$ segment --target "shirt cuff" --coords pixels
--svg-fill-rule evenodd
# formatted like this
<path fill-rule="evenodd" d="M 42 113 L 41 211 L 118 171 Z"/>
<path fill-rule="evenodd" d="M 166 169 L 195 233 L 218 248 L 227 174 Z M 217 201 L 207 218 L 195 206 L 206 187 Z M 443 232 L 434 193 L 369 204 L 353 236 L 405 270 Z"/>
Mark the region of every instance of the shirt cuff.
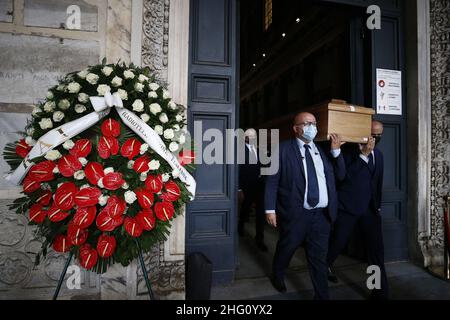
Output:
<path fill-rule="evenodd" d="M 366 156 L 362 154 L 359 155 L 361 159 L 367 163 L 369 162 L 369 158 Z"/>
<path fill-rule="evenodd" d="M 266 215 L 267 214 L 272 214 L 277 212 L 274 210 L 265 210 Z"/>
<path fill-rule="evenodd" d="M 340 157 L 339 156 L 341 152 L 341 149 L 340 148 L 338 149 L 333 149 L 332 148 L 331 153 L 333 157 L 334 158 Z"/>

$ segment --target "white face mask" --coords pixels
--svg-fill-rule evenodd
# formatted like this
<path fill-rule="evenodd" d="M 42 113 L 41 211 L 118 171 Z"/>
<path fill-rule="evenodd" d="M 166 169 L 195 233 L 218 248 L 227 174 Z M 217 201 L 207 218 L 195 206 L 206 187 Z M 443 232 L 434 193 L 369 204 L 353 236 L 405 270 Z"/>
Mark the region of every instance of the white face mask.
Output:
<path fill-rule="evenodd" d="M 316 126 L 312 125 L 311 125 L 304 127 L 303 132 L 303 133 L 302 137 L 306 139 L 307 141 L 311 141 L 315 138 L 317 134 L 317 130 Z"/>

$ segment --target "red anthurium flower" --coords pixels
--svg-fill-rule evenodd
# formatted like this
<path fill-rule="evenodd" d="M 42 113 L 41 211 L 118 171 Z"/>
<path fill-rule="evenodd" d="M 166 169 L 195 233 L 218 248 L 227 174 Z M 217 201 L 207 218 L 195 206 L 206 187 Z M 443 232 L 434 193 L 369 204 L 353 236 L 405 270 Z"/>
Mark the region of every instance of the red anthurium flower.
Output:
<path fill-rule="evenodd" d="M 49 190 L 45 191 L 43 191 L 43 193 L 37 198 L 35 202 L 40 204 L 44 206 L 50 205 L 48 204 L 50 203 L 52 196 L 52 192 Z"/>
<path fill-rule="evenodd" d="M 173 181 L 171 180 L 164 184 L 164 188 L 166 191 L 161 196 L 161 197 L 163 200 L 172 202 L 178 200 L 180 197 L 181 192 L 179 186 Z"/>
<path fill-rule="evenodd" d="M 103 177 L 103 184 L 106 189 L 111 190 L 116 190 L 122 186 L 125 182 L 122 177 L 122 174 L 117 172 L 110 172 Z"/>
<path fill-rule="evenodd" d="M 89 139 L 81 139 L 76 141 L 74 145 L 70 151 L 69 151 L 71 155 L 73 155 L 78 158 L 80 157 L 84 157 L 88 156 L 91 151 L 92 147 L 92 144 Z"/>
<path fill-rule="evenodd" d="M 154 202 L 154 196 L 152 192 L 146 189 L 140 189 L 135 191 L 139 205 L 144 209 L 150 209 L 152 206 Z"/>
<path fill-rule="evenodd" d="M 99 255 L 104 258 L 110 257 L 114 253 L 116 246 L 116 240 L 114 236 L 103 234 L 98 238 L 97 249 Z"/>
<path fill-rule="evenodd" d="M 28 175 L 24 180 L 23 183 L 23 191 L 26 193 L 31 193 L 41 188 L 41 182 L 39 182 L 30 178 Z"/>
<path fill-rule="evenodd" d="M 36 181 L 42 182 L 54 180 L 54 175 L 53 170 L 56 166 L 54 162 L 49 160 L 45 161 L 43 161 L 32 166 L 27 176 Z"/>
<path fill-rule="evenodd" d="M 104 120 L 101 126 L 101 131 L 104 136 L 109 137 L 118 137 L 120 134 L 120 123 L 117 121 L 113 119 L 109 118 L 109 119 Z"/>
<path fill-rule="evenodd" d="M 193 162 L 195 158 L 195 154 L 193 151 L 187 150 L 183 150 L 179 153 L 178 157 L 179 163 L 184 166 L 184 165 L 189 164 Z"/>
<path fill-rule="evenodd" d="M 98 199 L 102 194 L 101 190 L 95 187 L 87 187 L 78 191 L 74 198 L 75 204 L 79 207 L 86 207 L 95 205 L 98 203 Z"/>
<path fill-rule="evenodd" d="M 84 245 L 80 247 L 79 256 L 79 260 L 81 265 L 86 269 L 90 269 L 94 266 L 96 265 L 98 259 L 98 255 L 96 250 L 92 248 L 89 244 L 84 244 Z"/>
<path fill-rule="evenodd" d="M 161 178 L 158 177 L 160 176 L 149 175 L 146 180 L 145 183 L 146 188 L 150 191 L 154 193 L 157 193 L 161 191 L 163 186 L 163 184 Z"/>
<path fill-rule="evenodd" d="M 129 138 L 122 146 L 120 151 L 122 156 L 126 157 L 130 160 L 140 153 L 141 142 L 135 138 Z"/>
<path fill-rule="evenodd" d="M 148 156 L 144 155 L 136 159 L 133 165 L 133 170 L 134 170 L 139 173 L 145 172 L 149 170 L 148 163 L 149 165 L 150 159 Z"/>
<path fill-rule="evenodd" d="M 115 155 L 118 153 L 119 149 L 119 144 L 117 139 L 113 137 L 110 137 L 102 136 L 99 141 L 97 148 L 99 155 L 102 159 L 108 159 L 111 155 Z"/>
<path fill-rule="evenodd" d="M 85 243 L 87 239 L 88 235 L 88 233 L 87 229 L 83 229 L 73 224 L 69 224 L 67 232 L 67 239 L 69 240 L 71 244 L 79 246 Z"/>
<path fill-rule="evenodd" d="M 43 222 L 47 214 L 47 213 L 43 208 L 41 204 L 35 204 L 31 206 L 29 212 L 29 220 L 31 221 L 39 224 Z"/>
<path fill-rule="evenodd" d="M 65 177 L 72 177 L 75 172 L 83 168 L 81 163 L 76 156 L 69 154 L 61 157 L 58 162 L 58 168 L 60 173 Z"/>
<path fill-rule="evenodd" d="M 32 147 L 25 142 L 25 139 L 22 139 L 17 142 L 15 150 L 16 154 L 18 154 L 20 157 L 25 158 L 29 152 L 32 148 Z"/>
<path fill-rule="evenodd" d="M 91 206 L 87 207 L 81 207 L 77 208 L 76 212 L 71 222 L 72 223 L 77 226 L 81 228 L 87 228 L 92 224 L 96 217 L 96 206 Z"/>
<path fill-rule="evenodd" d="M 54 203 L 48 211 L 47 210 L 47 215 L 52 222 L 58 222 L 63 220 L 68 217 L 69 214 L 65 211 L 64 211 L 59 208 L 58 208 Z"/>
<path fill-rule="evenodd" d="M 104 177 L 104 169 L 103 167 L 100 163 L 96 162 L 89 162 L 84 169 L 85 175 L 90 183 L 94 185 L 97 185 L 98 181 L 100 178 Z"/>
<path fill-rule="evenodd" d="M 66 182 L 62 184 L 57 188 L 55 195 L 54 205 L 58 208 L 64 211 L 70 210 L 74 205 L 75 204 L 74 199 L 75 194 L 79 191 L 78 190 L 76 186 L 73 182 Z"/>
<path fill-rule="evenodd" d="M 143 232 L 143 228 L 140 224 L 136 219 L 137 218 L 130 217 L 126 217 L 124 221 L 124 225 L 126 232 L 132 236 L 133 237 L 139 237 L 142 233 Z"/>
<path fill-rule="evenodd" d="M 151 209 L 147 209 L 140 211 L 135 217 L 144 230 L 150 231 L 154 228 L 156 224 L 156 220 L 154 215 Z"/>
<path fill-rule="evenodd" d="M 110 217 L 119 217 L 125 212 L 126 206 L 126 202 L 122 199 L 115 195 L 112 196 L 107 199 L 107 206 L 106 204 L 105 209 Z"/>
<path fill-rule="evenodd" d="M 104 231 L 112 231 L 123 223 L 123 216 L 113 217 L 111 217 L 106 209 L 103 209 L 98 215 L 96 220 L 96 224 L 99 230 Z"/>
<path fill-rule="evenodd" d="M 54 239 L 52 245 L 53 249 L 57 252 L 58 252 L 62 253 L 67 252 L 70 250 L 71 244 L 67 237 L 61 234 L 58 234 Z"/>
<path fill-rule="evenodd" d="M 174 208 L 172 203 L 171 202 L 163 201 L 164 202 L 159 202 L 155 204 L 154 208 L 156 216 L 159 220 L 165 221 L 169 220 L 173 217 L 174 213 Z"/>

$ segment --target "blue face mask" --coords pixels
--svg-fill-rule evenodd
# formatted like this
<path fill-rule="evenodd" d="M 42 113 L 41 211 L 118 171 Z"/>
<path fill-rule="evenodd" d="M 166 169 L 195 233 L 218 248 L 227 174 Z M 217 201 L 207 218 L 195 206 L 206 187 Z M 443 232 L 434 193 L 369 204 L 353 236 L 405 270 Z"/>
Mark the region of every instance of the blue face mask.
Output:
<path fill-rule="evenodd" d="M 307 141 L 311 141 L 315 138 L 317 134 L 317 130 L 316 126 L 310 125 L 305 127 L 304 126 L 303 133 L 302 137 L 306 139 Z"/>

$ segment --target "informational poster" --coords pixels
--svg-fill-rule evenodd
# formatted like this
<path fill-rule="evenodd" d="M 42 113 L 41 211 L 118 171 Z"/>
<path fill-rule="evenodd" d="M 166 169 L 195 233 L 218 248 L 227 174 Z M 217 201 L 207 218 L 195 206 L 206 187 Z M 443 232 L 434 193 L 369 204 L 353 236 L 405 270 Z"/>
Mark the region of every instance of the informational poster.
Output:
<path fill-rule="evenodd" d="M 376 76 L 377 98 L 377 114 L 402 115 L 402 88 L 401 71 L 396 70 L 382 69 L 376 69 Z"/>

